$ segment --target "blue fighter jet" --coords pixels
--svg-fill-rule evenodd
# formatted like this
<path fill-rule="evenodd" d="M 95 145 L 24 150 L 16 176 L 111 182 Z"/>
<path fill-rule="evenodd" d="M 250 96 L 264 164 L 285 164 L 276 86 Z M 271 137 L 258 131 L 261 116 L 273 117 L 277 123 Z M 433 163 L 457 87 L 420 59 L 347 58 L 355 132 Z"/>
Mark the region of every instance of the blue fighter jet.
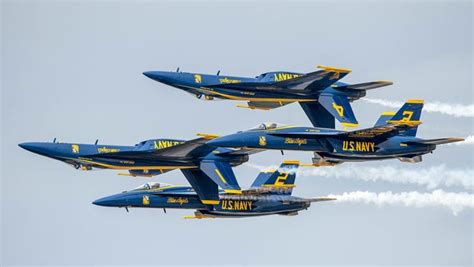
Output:
<path fill-rule="evenodd" d="M 199 170 L 181 170 L 192 186 L 165 185 L 158 183 L 148 183 L 133 190 L 95 200 L 92 204 L 108 207 L 119 207 L 128 209 L 137 207 L 142 208 L 155 208 L 170 209 L 195 209 L 195 215 L 184 217 L 199 219 L 221 217 L 225 218 L 236 217 L 244 217 L 270 215 L 297 215 L 298 211 L 307 209 L 314 202 L 336 200 L 329 197 L 303 198 L 292 196 L 292 190 L 295 186 L 296 169 L 300 166 L 298 161 L 284 161 L 278 170 L 272 170 L 261 172 L 248 190 L 244 190 L 239 194 L 230 194 L 219 190 L 217 185 L 203 172 Z"/>
<path fill-rule="evenodd" d="M 222 99 L 248 101 L 248 105 L 237 105 L 245 108 L 266 110 L 276 108 L 298 101 L 314 126 L 335 129 L 334 117 L 346 127 L 356 127 L 358 123 L 352 110 L 350 102 L 365 96 L 368 90 L 393 84 L 388 81 L 379 81 L 356 84 L 349 84 L 338 81 L 352 71 L 341 68 L 318 66 L 321 70 L 305 74 L 281 71 L 264 73 L 254 78 L 226 76 L 220 74 L 214 75 L 179 72 L 154 71 L 144 72 L 144 75 L 154 80 L 183 90 L 200 98 L 204 96 L 205 100 Z"/>
<path fill-rule="evenodd" d="M 333 129 L 279 125 L 275 123 L 263 124 L 256 128 L 250 130 L 216 138 L 207 142 L 208 144 L 221 147 L 262 149 L 310 151 L 314 151 L 313 166 L 333 165 L 348 161 L 363 161 L 389 159 L 397 158 L 403 162 L 421 162 L 423 154 L 431 153 L 437 145 L 461 141 L 465 139 L 456 138 L 422 139 L 415 136 L 419 123 L 424 100 L 408 100 L 398 112 L 383 113 L 379 119 L 372 128 L 350 131 L 341 131 Z"/>
<path fill-rule="evenodd" d="M 103 145 L 95 144 L 62 143 L 52 142 L 31 142 L 18 144 L 23 148 L 34 153 L 61 161 L 71 165 L 75 168 L 83 170 L 102 169 L 128 170 L 128 173 L 118 173 L 122 175 L 149 177 L 167 172 L 175 169 L 188 170 L 201 170 L 208 175 L 211 179 L 228 193 L 237 193 L 241 191 L 232 169 L 233 166 L 237 166 L 247 161 L 250 154 L 257 151 L 247 150 L 236 150 L 225 148 L 218 148 L 205 144 L 208 140 L 215 137 L 211 135 L 202 135 L 203 137 L 187 141 L 175 139 L 153 139 L 144 141 L 132 146 Z"/>

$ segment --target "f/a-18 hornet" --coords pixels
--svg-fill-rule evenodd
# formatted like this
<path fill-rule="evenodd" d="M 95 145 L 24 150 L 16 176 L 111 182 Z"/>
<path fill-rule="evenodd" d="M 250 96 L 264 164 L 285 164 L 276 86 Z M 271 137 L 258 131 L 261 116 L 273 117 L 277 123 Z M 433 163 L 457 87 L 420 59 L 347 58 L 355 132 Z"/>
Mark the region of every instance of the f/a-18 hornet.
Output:
<path fill-rule="evenodd" d="M 203 135 L 203 137 L 188 141 L 173 139 L 155 139 L 143 141 L 133 146 L 125 146 L 94 144 L 62 143 L 54 142 L 33 142 L 18 144 L 23 148 L 34 153 L 64 162 L 80 170 L 105 169 L 128 170 L 128 173 L 118 173 L 122 175 L 152 177 L 175 169 L 188 170 L 200 169 L 205 173 L 226 192 L 237 193 L 241 191 L 232 169 L 233 166 L 237 166 L 247 161 L 252 150 L 236 150 L 225 148 L 218 148 L 205 144 L 209 139 L 215 137 L 210 135 Z"/>
<path fill-rule="evenodd" d="M 373 127 L 354 131 L 343 131 L 323 128 L 303 127 L 280 125 L 273 123 L 262 124 L 256 128 L 221 137 L 208 141 L 208 144 L 220 147 L 284 150 L 314 151 L 313 166 L 332 165 L 348 161 L 363 161 L 389 159 L 396 158 L 404 162 L 420 162 L 424 154 L 431 153 L 437 145 L 461 141 L 465 139 L 459 138 L 424 139 L 416 137 L 417 129 L 421 123 L 420 118 L 424 100 L 408 100 L 398 112 L 384 112 Z"/>
<path fill-rule="evenodd" d="M 378 81 L 355 84 L 349 84 L 338 81 L 352 71 L 341 68 L 318 66 L 321 70 L 304 74 L 284 71 L 268 72 L 253 78 L 220 75 L 219 71 L 216 75 L 180 72 L 154 71 L 143 72 L 146 76 L 154 80 L 180 89 L 197 96 L 200 99 L 203 95 L 206 100 L 221 99 L 248 101 L 248 105 L 239 105 L 237 106 L 253 109 L 262 109 L 266 110 L 280 107 L 298 101 L 314 126 L 335 129 L 334 117 L 345 126 L 350 127 L 358 126 L 358 122 L 349 103 L 365 96 L 368 90 L 393 84 L 388 81 Z"/>
<path fill-rule="evenodd" d="M 291 195 L 295 180 L 297 169 L 299 165 L 299 161 L 284 161 L 278 170 L 271 170 L 261 172 L 248 190 L 244 190 L 239 194 L 227 193 L 219 190 L 216 183 L 200 170 L 191 170 L 185 169 L 181 170 L 192 186 L 163 185 L 157 182 L 153 183 L 148 183 L 133 190 L 102 198 L 92 202 L 96 205 L 110 207 L 131 208 L 155 208 L 170 209 L 191 209 L 196 210 L 194 216 L 184 217 L 198 219 L 220 217 L 242 217 L 272 215 L 297 215 L 299 211 L 307 209 L 314 202 L 336 200 L 329 197 L 305 198 L 296 197 Z"/>

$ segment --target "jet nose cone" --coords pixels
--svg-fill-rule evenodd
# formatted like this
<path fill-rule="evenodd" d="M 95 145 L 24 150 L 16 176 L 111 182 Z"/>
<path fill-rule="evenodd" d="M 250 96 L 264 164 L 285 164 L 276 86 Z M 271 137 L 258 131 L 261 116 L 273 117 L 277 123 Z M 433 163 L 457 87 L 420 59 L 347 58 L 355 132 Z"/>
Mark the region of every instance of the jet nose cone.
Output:
<path fill-rule="evenodd" d="M 143 76 L 144 75 L 149 78 L 152 79 L 153 79 L 154 72 L 152 71 L 146 71 L 148 72 L 143 72 Z"/>
<path fill-rule="evenodd" d="M 143 72 L 143 76 L 144 75 L 149 78 L 154 80 L 161 81 L 159 80 L 164 80 L 170 77 L 171 75 L 172 74 L 168 72 L 156 71 L 146 71 L 148 72 Z"/>
<path fill-rule="evenodd" d="M 21 143 L 19 144 L 18 145 L 18 146 L 26 150 L 28 150 L 28 144 L 30 143 Z"/>
<path fill-rule="evenodd" d="M 118 195 L 114 195 L 101 198 L 96 200 L 91 203 L 98 206 L 113 207 L 120 207 L 127 206 L 128 204 L 127 195 L 123 194 L 116 194 Z"/>
<path fill-rule="evenodd" d="M 44 144 L 40 143 L 32 142 L 26 142 L 24 143 L 20 143 L 18 146 L 22 148 L 31 152 L 37 153 L 41 153 L 44 148 Z"/>
<path fill-rule="evenodd" d="M 96 200 L 91 203 L 98 206 L 113 206 L 114 200 L 113 202 L 113 198 L 109 197 L 103 197 L 105 198 L 101 198 Z"/>
<path fill-rule="evenodd" d="M 147 71 L 142 74 L 151 79 L 162 83 L 169 84 L 174 83 L 179 81 L 179 73 L 174 72 L 158 71 Z"/>

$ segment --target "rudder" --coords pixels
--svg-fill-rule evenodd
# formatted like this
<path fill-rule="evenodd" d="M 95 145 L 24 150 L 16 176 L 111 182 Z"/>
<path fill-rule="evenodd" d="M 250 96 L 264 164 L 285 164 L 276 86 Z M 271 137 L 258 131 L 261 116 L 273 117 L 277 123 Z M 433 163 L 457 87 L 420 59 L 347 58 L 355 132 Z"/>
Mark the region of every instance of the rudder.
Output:
<path fill-rule="evenodd" d="M 295 187 L 295 181 L 297 168 L 299 167 L 300 163 L 299 161 L 284 161 L 277 170 L 262 171 L 257 177 L 253 183 L 250 189 L 257 189 L 266 188 L 271 190 L 276 189 L 280 192 L 287 194 L 291 194 L 293 187 Z"/>

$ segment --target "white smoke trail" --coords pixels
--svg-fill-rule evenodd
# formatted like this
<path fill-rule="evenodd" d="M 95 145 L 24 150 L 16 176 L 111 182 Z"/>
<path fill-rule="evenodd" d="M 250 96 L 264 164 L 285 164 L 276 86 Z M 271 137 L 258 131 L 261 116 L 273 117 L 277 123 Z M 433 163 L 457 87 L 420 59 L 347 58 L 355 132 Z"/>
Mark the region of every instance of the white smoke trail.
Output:
<path fill-rule="evenodd" d="M 457 117 L 474 117 L 474 104 L 467 105 L 455 104 L 450 104 L 438 102 L 425 103 L 423 110 L 427 112 L 436 112 Z M 386 107 L 395 108 L 400 108 L 405 102 L 392 101 L 388 101 L 383 99 L 367 98 L 361 98 L 361 100 L 371 103 L 378 104 Z"/>
<path fill-rule="evenodd" d="M 351 163 L 346 163 L 337 167 L 299 168 L 296 174 L 300 177 L 319 177 L 341 179 L 355 179 L 372 182 L 381 181 L 404 184 L 413 184 L 425 186 L 429 189 L 439 188 L 440 186 L 455 187 L 453 186 L 463 187 L 470 190 L 474 189 L 474 169 L 447 169 L 445 165 L 432 166 L 428 168 L 417 168 L 410 169 L 387 165 L 378 167 L 359 165 L 355 168 Z M 247 163 L 246 166 L 261 170 L 268 169 L 268 167 L 260 166 Z"/>
<path fill-rule="evenodd" d="M 337 198 L 336 203 L 355 202 L 370 204 L 374 204 L 379 206 L 394 205 L 402 205 L 408 207 L 414 207 L 418 208 L 425 207 L 435 207 L 440 206 L 450 208 L 454 215 L 455 215 L 467 208 L 474 208 L 474 195 L 466 193 L 459 193 L 445 192 L 441 190 L 436 190 L 430 193 L 422 193 L 414 191 L 410 192 L 392 193 L 391 191 L 378 193 L 364 191 L 346 192 L 339 195 L 331 195 L 327 196 Z"/>

